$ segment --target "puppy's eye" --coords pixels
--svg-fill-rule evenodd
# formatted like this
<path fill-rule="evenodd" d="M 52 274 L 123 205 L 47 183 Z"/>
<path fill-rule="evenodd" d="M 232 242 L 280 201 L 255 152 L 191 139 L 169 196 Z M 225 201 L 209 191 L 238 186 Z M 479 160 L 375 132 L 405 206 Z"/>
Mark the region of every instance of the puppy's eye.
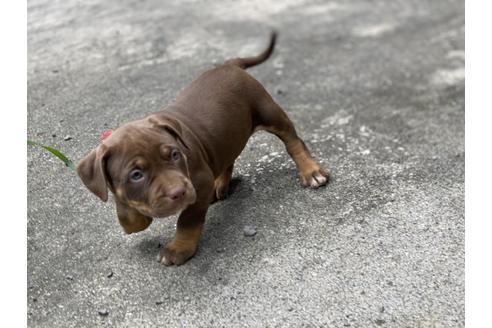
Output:
<path fill-rule="evenodd" d="M 179 160 L 181 155 L 180 154 L 178 150 L 174 149 L 173 149 L 171 153 L 171 158 L 173 161 L 177 161 Z"/>
<path fill-rule="evenodd" d="M 134 170 L 130 172 L 129 176 L 130 180 L 134 182 L 138 182 L 142 180 L 144 177 L 143 171 L 139 169 L 134 169 Z"/>

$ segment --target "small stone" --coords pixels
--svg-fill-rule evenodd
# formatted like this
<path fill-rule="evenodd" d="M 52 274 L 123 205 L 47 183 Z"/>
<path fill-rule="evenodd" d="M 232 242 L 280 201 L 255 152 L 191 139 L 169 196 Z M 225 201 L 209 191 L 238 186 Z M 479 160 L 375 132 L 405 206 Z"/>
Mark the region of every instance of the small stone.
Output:
<path fill-rule="evenodd" d="M 55 70 L 57 69 L 51 71 L 56 74 L 57 72 L 58 74 L 59 70 Z"/>
<path fill-rule="evenodd" d="M 98 310 L 98 314 L 101 316 L 105 316 L 104 317 L 109 315 L 109 311 L 105 309 L 100 309 L 102 310 Z"/>
<path fill-rule="evenodd" d="M 289 312 L 291 312 L 295 309 L 293 307 L 289 307 L 287 310 Z"/>
<path fill-rule="evenodd" d="M 113 271 L 111 270 L 110 269 L 106 276 L 109 278 L 111 278 L 113 275 Z"/>
<path fill-rule="evenodd" d="M 75 279 L 71 276 L 69 275 L 65 277 L 68 281 L 69 280 L 73 281 Z"/>
<path fill-rule="evenodd" d="M 385 307 L 383 306 L 380 307 L 380 312 L 383 313 L 385 312 Z"/>
<path fill-rule="evenodd" d="M 380 326 L 384 324 L 386 321 L 382 319 L 377 319 L 376 321 L 375 319 L 375 323 Z"/>
<path fill-rule="evenodd" d="M 284 94 L 284 90 L 280 87 L 279 86 L 275 88 L 275 93 L 279 95 Z"/>
<path fill-rule="evenodd" d="M 164 303 L 162 300 L 159 300 L 155 302 L 156 305 L 160 305 Z"/>
<path fill-rule="evenodd" d="M 66 141 L 68 141 L 72 139 L 74 138 L 71 136 L 67 136 L 63 139 Z"/>
<path fill-rule="evenodd" d="M 52 134 L 52 137 L 55 138 L 58 136 L 56 134 Z"/>
<path fill-rule="evenodd" d="M 246 225 L 248 226 L 244 226 L 243 230 L 244 236 L 250 237 L 256 235 L 257 231 L 257 227 L 253 225 Z"/>

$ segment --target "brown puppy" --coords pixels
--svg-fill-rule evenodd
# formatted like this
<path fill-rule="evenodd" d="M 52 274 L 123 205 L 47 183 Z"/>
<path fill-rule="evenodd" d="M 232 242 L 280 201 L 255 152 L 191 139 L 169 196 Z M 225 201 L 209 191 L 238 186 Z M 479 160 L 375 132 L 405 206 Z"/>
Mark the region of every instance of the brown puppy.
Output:
<path fill-rule="evenodd" d="M 164 217 L 181 212 L 178 219 L 175 239 L 161 250 L 159 260 L 166 265 L 182 264 L 195 254 L 208 207 L 214 200 L 222 199 L 226 196 L 231 178 L 234 162 L 254 132 L 264 130 L 274 134 L 283 141 L 289 154 L 297 165 L 302 186 L 316 188 L 327 183 L 328 174 L 311 156 L 303 141 L 297 136 L 294 126 L 280 106 L 276 103 L 258 81 L 246 73 L 245 69 L 263 62 L 272 54 L 277 34 L 273 33 L 269 47 L 259 56 L 248 58 L 237 58 L 204 73 L 183 90 L 176 100 L 162 111 L 141 120 L 128 123 L 117 129 L 95 149 L 90 152 L 77 166 L 77 172 L 87 188 L 103 200 L 108 201 L 108 187 L 114 195 L 119 221 L 126 233 L 142 231 L 150 225 L 153 217 Z"/>

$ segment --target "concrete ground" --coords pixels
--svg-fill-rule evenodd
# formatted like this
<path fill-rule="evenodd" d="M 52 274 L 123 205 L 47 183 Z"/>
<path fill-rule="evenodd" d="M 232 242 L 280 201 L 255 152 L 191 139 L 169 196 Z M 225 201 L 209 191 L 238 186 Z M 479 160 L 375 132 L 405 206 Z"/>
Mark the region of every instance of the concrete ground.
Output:
<path fill-rule="evenodd" d="M 28 148 L 28 325 L 36 327 L 464 327 L 464 1 L 368 0 L 340 1 L 287 0 L 219 1 L 103 1 L 29 0 L 28 5 L 28 138 L 56 147 L 77 161 L 97 145 L 100 132 L 161 109 L 201 72 L 231 57 L 254 55 L 266 45 L 272 25 L 281 33 L 271 60 L 250 70 L 289 114 L 315 157 L 332 170 L 332 181 L 326 188 L 311 190 L 300 188 L 295 166 L 277 139 L 263 132 L 253 137 L 237 162 L 233 191 L 229 199 L 211 206 L 198 254 L 182 267 L 165 267 L 155 261 L 160 246 L 173 237 L 176 217 L 159 220 L 143 233 L 126 236 L 118 224 L 113 203 L 103 203 L 83 187 L 77 176 L 54 157 L 36 148 Z M 243 234 L 246 225 L 255 225 L 258 233 L 250 238 Z"/>

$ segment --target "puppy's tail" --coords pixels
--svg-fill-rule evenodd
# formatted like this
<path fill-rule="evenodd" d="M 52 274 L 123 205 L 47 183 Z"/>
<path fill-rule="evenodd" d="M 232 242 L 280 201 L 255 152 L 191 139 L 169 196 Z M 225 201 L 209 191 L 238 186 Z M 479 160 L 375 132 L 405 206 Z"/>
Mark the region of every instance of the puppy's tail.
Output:
<path fill-rule="evenodd" d="M 268 48 L 258 55 L 254 57 L 242 58 L 237 58 L 231 59 L 225 62 L 225 64 L 234 65 L 238 66 L 244 69 L 260 64 L 267 60 L 273 52 L 276 41 L 277 35 L 277 31 L 272 31 Z"/>

